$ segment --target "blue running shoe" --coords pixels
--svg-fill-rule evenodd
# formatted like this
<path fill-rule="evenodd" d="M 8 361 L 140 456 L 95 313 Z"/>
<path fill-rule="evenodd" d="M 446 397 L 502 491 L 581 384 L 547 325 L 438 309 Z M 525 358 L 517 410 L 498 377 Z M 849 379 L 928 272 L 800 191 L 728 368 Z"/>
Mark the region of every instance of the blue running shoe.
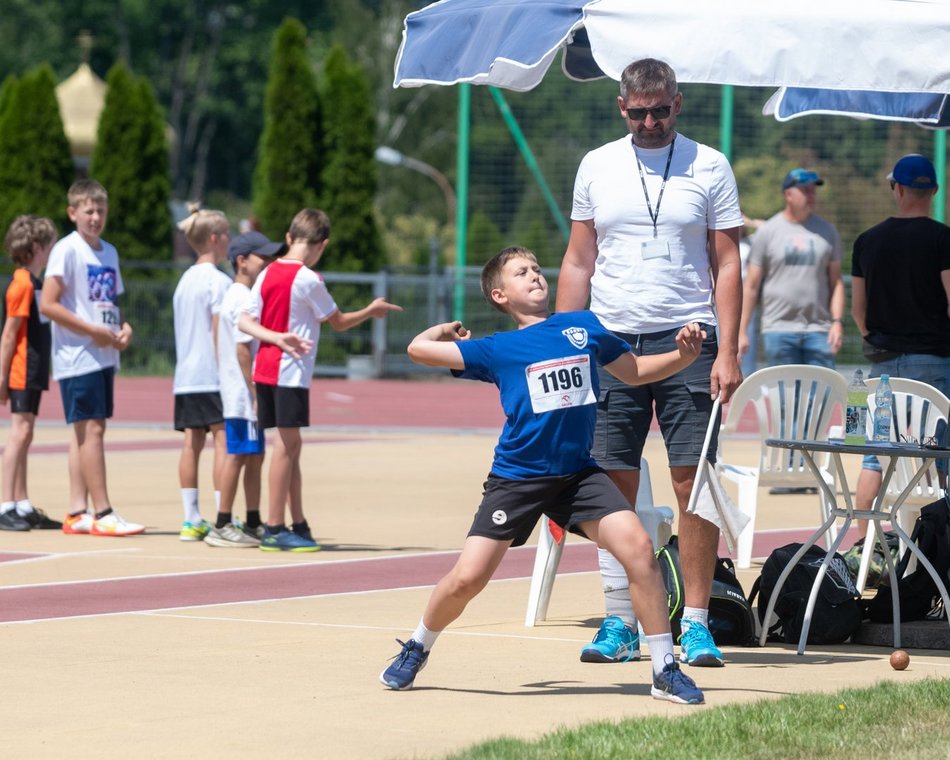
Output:
<path fill-rule="evenodd" d="M 651 694 L 654 698 L 674 702 L 680 704 L 702 704 L 704 700 L 703 692 L 698 688 L 691 678 L 682 672 L 672 655 L 667 654 L 668 659 L 661 673 L 654 676 Z"/>
<path fill-rule="evenodd" d="M 279 551 L 298 552 L 315 552 L 321 549 L 320 545 L 312 540 L 308 540 L 299 535 L 287 530 L 283 530 L 275 534 L 266 530 L 261 540 L 259 548 L 263 551 L 275 552 Z"/>
<path fill-rule="evenodd" d="M 425 667 L 429 653 L 424 651 L 422 645 L 413 639 L 406 642 L 395 639 L 402 647 L 401 652 L 393 658 L 394 662 L 380 674 L 380 681 L 385 685 L 394 690 L 406 690 L 412 688 L 417 673 Z"/>
<path fill-rule="evenodd" d="M 639 646 L 639 636 L 626 625 L 620 617 L 611 616 L 604 619 L 600 628 L 591 643 L 584 646 L 579 659 L 583 662 L 606 663 L 639 661 L 641 657 Z"/>
<path fill-rule="evenodd" d="M 698 667 L 722 667 L 724 663 L 721 651 L 717 647 L 711 633 L 706 626 L 696 621 L 688 620 L 684 618 L 681 622 L 682 633 L 679 638 L 681 662 Z"/>

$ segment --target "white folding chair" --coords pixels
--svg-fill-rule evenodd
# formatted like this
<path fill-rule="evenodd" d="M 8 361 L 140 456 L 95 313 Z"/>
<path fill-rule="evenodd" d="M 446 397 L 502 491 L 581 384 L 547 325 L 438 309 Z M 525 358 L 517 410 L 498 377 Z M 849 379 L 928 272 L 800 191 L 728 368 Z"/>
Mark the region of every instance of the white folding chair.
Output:
<path fill-rule="evenodd" d="M 934 436 L 946 426 L 950 410 L 950 399 L 936 388 L 926 383 L 905 378 L 891 377 L 890 382 L 893 394 L 890 441 L 920 441 Z M 946 490 L 935 465 L 932 461 L 930 466 L 905 499 L 898 515 L 899 526 L 909 535 L 922 507 L 940 498 Z M 898 495 L 905 490 L 922 463 L 922 458 L 902 457 L 898 460 L 884 496 L 884 502 L 878 508 L 892 505 Z M 870 378 L 866 381 L 869 389 L 868 402 L 868 434 L 873 430 L 873 415 L 876 408 L 875 393 L 880 382 L 879 378 Z M 859 591 L 863 591 L 873 551 L 863 551 L 856 585 Z M 869 522 L 864 547 L 873 547 L 875 538 L 873 522 Z M 912 564 L 908 566 L 908 573 L 916 566 L 916 558 L 912 558 Z"/>
<path fill-rule="evenodd" d="M 815 487 L 814 476 L 797 452 L 765 446 L 765 439 L 827 440 L 831 429 L 832 415 L 836 407 L 844 411 L 847 397 L 847 382 L 836 370 L 810 365 L 782 365 L 762 369 L 747 377 L 733 395 L 720 431 L 716 470 L 720 477 L 738 484 L 738 508 L 751 519 L 738 538 L 736 554 L 738 568 L 748 568 L 751 564 L 758 491 L 759 487 Z M 743 413 L 750 403 L 754 408 L 761 443 L 758 465 L 753 467 L 728 462 L 723 445 L 729 436 L 736 433 Z M 827 518 L 833 508 L 819 489 L 819 496 L 822 521 Z M 835 476 L 830 467 L 823 466 L 820 474 L 835 493 Z M 829 545 L 837 534 L 837 527 L 832 525 L 827 538 Z"/>
<path fill-rule="evenodd" d="M 529 594 L 525 623 L 526 627 L 533 627 L 539 620 L 545 620 L 555 577 L 566 537 L 565 531 L 545 517 L 542 521 Z M 674 512 L 669 506 L 654 506 L 649 466 L 646 459 L 641 458 L 640 480 L 637 495 L 636 511 L 655 547 L 666 543 L 671 537 Z"/>

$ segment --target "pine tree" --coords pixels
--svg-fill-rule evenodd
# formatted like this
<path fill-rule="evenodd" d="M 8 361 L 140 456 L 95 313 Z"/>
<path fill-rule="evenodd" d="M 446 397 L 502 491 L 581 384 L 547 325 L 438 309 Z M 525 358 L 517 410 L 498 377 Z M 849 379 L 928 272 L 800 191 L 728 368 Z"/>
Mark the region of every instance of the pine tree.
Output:
<path fill-rule="evenodd" d="M 321 169 L 323 154 L 322 115 L 315 77 L 308 59 L 306 31 L 302 23 L 296 19 L 286 18 L 275 35 L 266 91 L 264 126 L 259 143 L 258 156 L 253 185 L 253 208 L 265 234 L 274 239 L 280 239 L 286 231 L 293 216 L 302 208 L 316 206 L 321 195 Z"/>
<path fill-rule="evenodd" d="M 323 102 L 330 104 L 325 117 L 327 161 L 323 173 L 324 191 L 323 202 L 332 224 L 332 242 L 329 254 L 333 269 L 345 271 L 376 271 L 384 262 L 382 244 L 374 213 L 374 201 L 376 190 L 376 167 L 374 157 L 376 124 L 369 84 L 361 67 L 350 62 L 341 46 L 336 45 L 327 54 L 324 64 Z"/>
<path fill-rule="evenodd" d="M 65 212 L 66 192 L 74 174 L 69 144 L 65 135 L 55 92 L 55 80 L 51 67 L 43 65 L 27 73 L 21 80 L 7 79 L 0 94 L 0 153 L 3 157 L 0 167 L 0 235 L 18 214 L 30 213 L 50 217 L 62 230 L 67 221 Z"/>
<path fill-rule="evenodd" d="M 112 67 L 107 76 L 108 90 L 98 129 L 97 140 L 90 166 L 90 176 L 100 182 L 109 194 L 109 220 L 104 237 L 115 245 L 124 260 L 165 261 L 172 259 L 172 231 L 169 204 L 171 191 L 164 121 L 150 83 L 143 78 L 137 78 L 120 62 Z"/>

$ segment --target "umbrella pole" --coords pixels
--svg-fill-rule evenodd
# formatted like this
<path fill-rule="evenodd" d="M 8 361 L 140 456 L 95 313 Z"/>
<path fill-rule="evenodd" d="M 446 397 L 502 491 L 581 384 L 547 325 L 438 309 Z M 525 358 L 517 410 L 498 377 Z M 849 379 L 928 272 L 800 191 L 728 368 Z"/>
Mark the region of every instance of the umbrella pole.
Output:
<path fill-rule="evenodd" d="M 946 223 L 946 174 L 947 164 L 946 160 L 947 148 L 947 130 L 938 128 L 935 132 L 934 150 L 936 175 L 938 179 L 938 190 L 934 197 L 934 204 L 933 213 L 935 220 Z"/>
<path fill-rule="evenodd" d="M 457 152 L 455 258 L 453 308 L 453 319 L 465 323 L 465 270 L 467 263 L 468 193 L 469 187 L 470 135 L 471 84 L 463 83 L 459 85 L 459 91 Z"/>

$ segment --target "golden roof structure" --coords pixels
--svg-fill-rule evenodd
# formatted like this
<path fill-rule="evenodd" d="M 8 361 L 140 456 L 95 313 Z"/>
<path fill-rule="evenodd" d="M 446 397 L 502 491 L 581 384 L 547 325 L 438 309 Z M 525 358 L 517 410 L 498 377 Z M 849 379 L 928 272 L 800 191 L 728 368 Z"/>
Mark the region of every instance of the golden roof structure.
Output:
<path fill-rule="evenodd" d="M 107 84 L 95 74 L 87 63 L 83 61 L 73 74 L 56 87 L 56 94 L 66 136 L 69 141 L 74 159 L 78 162 L 88 161 L 95 145 L 100 114 L 103 109 Z"/>

